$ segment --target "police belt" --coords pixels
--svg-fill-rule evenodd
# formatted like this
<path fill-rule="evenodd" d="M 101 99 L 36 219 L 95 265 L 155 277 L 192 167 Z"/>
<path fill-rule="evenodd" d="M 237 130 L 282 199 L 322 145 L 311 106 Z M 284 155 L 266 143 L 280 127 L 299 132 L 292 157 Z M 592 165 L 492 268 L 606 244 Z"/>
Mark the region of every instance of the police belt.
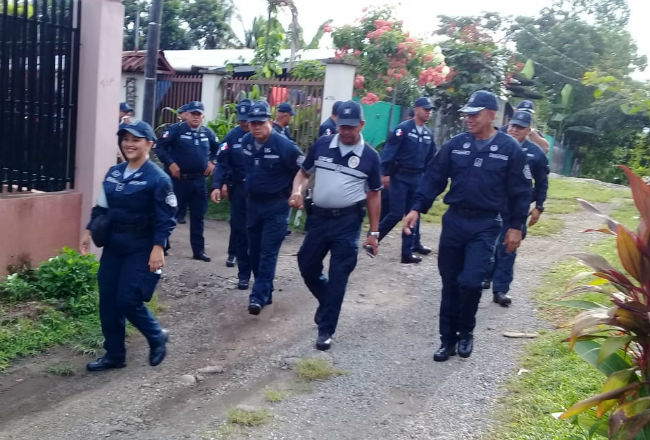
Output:
<path fill-rule="evenodd" d="M 140 236 L 152 234 L 152 227 L 149 223 L 144 224 L 122 223 L 112 222 L 110 227 L 112 232 L 119 233 L 128 233 Z"/>
<path fill-rule="evenodd" d="M 459 207 L 455 206 L 451 206 L 449 210 L 453 212 L 464 217 L 472 218 L 483 217 L 496 217 L 499 213 L 498 211 L 481 209 L 467 208 Z"/>
<path fill-rule="evenodd" d="M 201 177 L 205 177 L 204 173 L 181 173 L 181 178 L 182 180 L 199 178 Z"/>
<path fill-rule="evenodd" d="M 248 193 L 247 197 L 254 201 L 258 202 L 262 202 L 274 200 L 279 199 L 288 199 L 290 195 L 290 191 L 280 191 L 282 192 L 270 193 Z"/>
<path fill-rule="evenodd" d="M 402 174 L 420 174 L 423 172 L 423 168 L 419 168 L 403 167 L 399 166 L 397 170 L 397 173 Z"/>
<path fill-rule="evenodd" d="M 316 205 L 312 205 L 311 210 L 311 214 L 320 216 L 329 217 L 336 217 L 354 214 L 360 214 L 364 207 L 364 202 L 359 202 L 354 205 L 342 208 L 323 208 Z"/>

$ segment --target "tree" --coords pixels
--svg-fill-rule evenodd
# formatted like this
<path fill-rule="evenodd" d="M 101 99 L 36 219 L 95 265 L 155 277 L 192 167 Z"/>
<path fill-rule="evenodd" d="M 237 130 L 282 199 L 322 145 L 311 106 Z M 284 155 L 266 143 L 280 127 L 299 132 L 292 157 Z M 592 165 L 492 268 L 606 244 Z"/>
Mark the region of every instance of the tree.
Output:
<path fill-rule="evenodd" d="M 183 28 L 184 22 L 178 18 L 182 15 L 185 4 L 182 0 L 163 0 L 163 12 L 160 37 L 160 49 L 189 49 L 192 45 L 186 30 Z M 140 20 L 138 36 L 138 47 L 141 49 L 146 47 L 146 43 L 149 15 L 151 4 L 151 0 L 123 0 L 125 11 L 123 41 L 123 50 L 133 50 L 135 46 L 134 44 L 135 32 L 135 18 L 138 13 L 140 14 Z"/>
<path fill-rule="evenodd" d="M 239 42 L 229 24 L 235 11 L 235 8 L 232 0 L 193 0 L 190 2 L 186 2 L 181 14 L 182 19 L 186 22 L 189 29 L 188 33 L 191 40 L 201 49 L 218 49 L 238 46 Z"/>

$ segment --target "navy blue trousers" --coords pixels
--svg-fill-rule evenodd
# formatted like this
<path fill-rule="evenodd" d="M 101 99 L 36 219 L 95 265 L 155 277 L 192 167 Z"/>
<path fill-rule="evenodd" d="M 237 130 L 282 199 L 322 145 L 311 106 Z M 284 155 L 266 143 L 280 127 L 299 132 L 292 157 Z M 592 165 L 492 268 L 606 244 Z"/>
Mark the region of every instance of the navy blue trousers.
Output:
<path fill-rule="evenodd" d="M 204 252 L 205 248 L 204 238 L 203 234 L 204 230 L 204 217 L 207 210 L 208 198 L 205 177 L 197 177 L 199 178 L 184 179 L 180 180 L 176 179 L 172 179 L 174 192 L 178 200 L 179 207 L 184 205 L 189 208 L 190 220 L 190 243 L 194 255 Z"/>
<path fill-rule="evenodd" d="M 125 253 L 116 250 L 116 246 L 109 246 L 104 248 L 100 261 L 98 274 L 99 296 L 99 309 L 102 331 L 105 339 L 104 346 L 107 358 L 118 361 L 125 360 L 125 318 L 144 335 L 150 345 L 159 343 L 162 335 L 160 325 L 143 302 L 151 298 L 147 295 L 152 292 L 160 276 L 149 271 L 148 263 L 151 250 L 151 246 Z"/>
<path fill-rule="evenodd" d="M 403 218 L 412 208 L 416 191 L 418 186 L 419 176 L 415 175 L 406 177 L 396 176 L 391 177 L 390 184 L 388 191 L 389 203 L 389 209 L 385 216 L 381 219 L 379 226 L 380 235 L 378 240 L 382 240 Z M 419 243 L 419 220 L 416 229 L 410 236 L 402 232 L 402 241 L 401 256 L 411 256 L 415 243 Z"/>
<path fill-rule="evenodd" d="M 307 222 L 309 226 L 302 245 L 298 254 L 298 263 L 300 271 L 305 283 L 319 304 L 316 314 L 317 323 L 319 330 L 331 334 L 335 333 L 345 292 L 349 277 L 356 265 L 359 246 L 359 239 L 362 221 L 361 214 L 352 213 L 344 216 L 328 217 L 313 214 L 309 216 Z M 323 274 L 323 261 L 329 251 L 330 259 L 328 277 Z"/>
<path fill-rule="evenodd" d="M 502 292 L 507 293 L 514 276 L 514 264 L 518 253 L 515 251 L 511 253 L 506 252 L 506 248 L 503 243 L 508 227 L 504 225 L 502 229 L 496 249 L 495 256 L 495 260 L 493 274 L 492 278 L 493 282 L 493 292 Z M 525 223 L 522 228 L 522 239 L 525 238 L 527 229 Z"/>
<path fill-rule="evenodd" d="M 502 221 L 500 216 L 472 218 L 456 213 L 452 207 L 443 215 L 438 260 L 438 266 L 442 281 L 442 296 L 440 310 L 439 330 L 442 342 L 453 344 L 458 338 L 471 335 L 476 323 L 476 314 L 482 291 L 481 283 L 488 275 L 492 266 L 491 262 L 500 233 Z"/>
<path fill-rule="evenodd" d="M 231 229 L 230 240 L 232 247 L 232 251 L 229 244 L 228 256 L 235 255 L 237 259 L 238 275 L 239 280 L 246 281 L 250 280 L 251 268 L 249 256 L 246 222 L 246 205 L 247 201 L 244 184 L 240 183 L 229 187 L 229 194 L 231 211 L 230 222 Z"/>
<path fill-rule="evenodd" d="M 263 306 L 272 303 L 273 284 L 279 251 L 287 230 L 287 216 L 289 209 L 287 198 L 278 198 L 265 201 L 259 201 L 247 198 L 246 221 L 248 237 L 250 265 L 255 278 L 249 301 L 254 302 Z"/>

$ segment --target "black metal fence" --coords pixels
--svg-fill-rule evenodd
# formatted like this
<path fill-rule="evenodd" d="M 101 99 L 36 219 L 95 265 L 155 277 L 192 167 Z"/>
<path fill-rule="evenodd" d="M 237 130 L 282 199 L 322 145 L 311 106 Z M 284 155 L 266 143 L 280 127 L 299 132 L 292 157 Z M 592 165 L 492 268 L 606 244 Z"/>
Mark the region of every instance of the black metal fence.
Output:
<path fill-rule="evenodd" d="M 74 170 L 79 49 L 80 0 L 0 0 L 0 191 L 59 191 L 74 187 Z"/>

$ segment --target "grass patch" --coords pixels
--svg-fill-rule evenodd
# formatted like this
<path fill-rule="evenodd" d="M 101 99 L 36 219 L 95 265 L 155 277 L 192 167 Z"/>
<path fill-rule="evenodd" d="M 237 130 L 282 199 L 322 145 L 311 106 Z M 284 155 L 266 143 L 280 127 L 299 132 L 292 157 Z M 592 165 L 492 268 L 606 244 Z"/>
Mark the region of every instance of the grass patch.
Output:
<path fill-rule="evenodd" d="M 528 228 L 527 231 L 528 234 L 534 236 L 549 236 L 557 233 L 563 230 L 565 226 L 565 221 L 561 218 L 556 216 L 552 216 L 542 215 L 539 221 L 533 226 Z"/>
<path fill-rule="evenodd" d="M 230 216 L 230 205 L 229 200 L 225 199 L 221 199 L 223 200 L 217 204 L 209 200 L 207 212 L 205 218 L 207 219 L 225 221 L 229 220 Z"/>
<path fill-rule="evenodd" d="M 276 389 L 270 388 L 265 388 L 263 392 L 264 394 L 265 399 L 269 402 L 280 402 L 284 400 L 288 397 L 288 392 Z"/>
<path fill-rule="evenodd" d="M 264 408 L 257 410 L 250 410 L 235 408 L 228 411 L 227 416 L 227 422 L 230 424 L 245 426 L 249 427 L 262 425 L 270 421 L 274 417 L 268 408 Z"/>
<path fill-rule="evenodd" d="M 63 364 L 59 364 L 61 365 L 54 365 L 47 368 L 46 371 L 50 374 L 58 376 L 63 376 L 67 377 L 69 376 L 73 376 L 75 371 L 72 366 Z"/>
<path fill-rule="evenodd" d="M 346 372 L 333 366 L 327 361 L 321 358 L 304 358 L 299 361 L 296 366 L 296 369 L 298 376 L 304 379 L 312 381 L 328 379 L 332 377 L 346 374 Z"/>
<path fill-rule="evenodd" d="M 544 215 L 551 214 L 568 214 L 580 211 L 582 209 L 576 200 L 570 199 L 558 199 L 548 198 L 544 204 L 545 212 L 544 210 Z"/>
<path fill-rule="evenodd" d="M 627 198 L 631 197 L 631 193 L 629 188 L 624 188 L 612 187 L 600 184 L 594 181 L 574 178 L 555 178 L 549 180 L 549 188 L 547 196 L 550 199 L 571 200 L 577 197 L 593 202 L 609 202 L 610 200 L 618 197 Z"/>

